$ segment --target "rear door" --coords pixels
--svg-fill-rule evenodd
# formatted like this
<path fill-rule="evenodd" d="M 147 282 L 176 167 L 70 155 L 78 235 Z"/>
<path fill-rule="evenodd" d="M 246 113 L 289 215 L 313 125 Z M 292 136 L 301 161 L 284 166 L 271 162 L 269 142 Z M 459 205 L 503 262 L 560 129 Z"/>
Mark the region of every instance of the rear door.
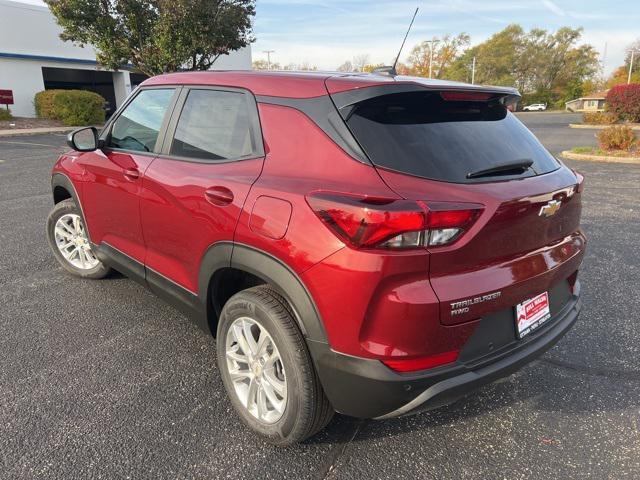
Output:
<path fill-rule="evenodd" d="M 420 90 L 393 93 L 387 92 L 344 107 L 342 113 L 351 131 L 388 185 L 404 198 L 443 203 L 453 209 L 457 205 L 482 205 L 482 213 L 470 229 L 452 244 L 431 248 L 430 273 L 431 283 L 441 302 L 441 321 L 448 325 L 473 320 L 489 312 L 512 307 L 523 300 L 548 290 L 575 272 L 582 257 L 584 242 L 579 226 L 581 208 L 579 181 L 575 174 L 557 161 L 507 108 L 506 97 L 500 92 Z"/>
<path fill-rule="evenodd" d="M 148 279 L 156 273 L 192 293 L 197 293 L 199 264 L 206 250 L 216 242 L 232 241 L 238 219 L 251 186 L 259 176 L 262 169 L 264 154 L 255 99 L 251 93 L 240 89 L 211 87 L 184 87 L 170 123 L 161 153 L 146 171 L 141 206 L 142 225 L 147 247 L 146 267 Z"/>

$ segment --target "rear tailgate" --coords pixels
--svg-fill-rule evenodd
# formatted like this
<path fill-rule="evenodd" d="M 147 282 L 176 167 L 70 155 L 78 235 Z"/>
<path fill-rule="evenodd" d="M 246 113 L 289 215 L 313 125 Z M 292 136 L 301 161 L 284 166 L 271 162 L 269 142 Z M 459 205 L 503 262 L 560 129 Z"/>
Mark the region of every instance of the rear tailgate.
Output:
<path fill-rule="evenodd" d="M 477 185 L 460 185 L 453 189 L 450 185 L 416 178 L 381 169 L 380 174 L 390 187 L 407 198 L 457 202 L 476 202 L 485 205 L 482 215 L 466 235 L 450 246 L 431 248 L 430 275 L 431 283 L 441 303 L 441 320 L 443 324 L 452 325 L 479 318 L 488 313 L 511 307 L 524 300 L 548 290 L 559 282 L 566 280 L 579 268 L 586 242 L 580 230 L 581 198 L 574 173 L 564 167 L 559 170 L 542 176 L 515 181 Z M 559 202 L 560 206 L 554 214 L 548 217 L 540 212 L 550 202 Z"/>
<path fill-rule="evenodd" d="M 455 87 L 427 87 L 420 83 L 379 86 L 331 94 L 349 128 L 388 185 L 403 198 L 448 204 L 481 204 L 484 208 L 476 222 L 450 244 L 431 248 L 430 275 L 432 285 L 441 303 L 441 322 L 446 325 L 462 323 L 505 308 L 510 308 L 565 281 L 578 269 L 584 250 L 585 240 L 579 228 L 581 209 L 579 178 L 569 169 L 557 161 L 507 108 L 517 95 L 513 91 Z"/>

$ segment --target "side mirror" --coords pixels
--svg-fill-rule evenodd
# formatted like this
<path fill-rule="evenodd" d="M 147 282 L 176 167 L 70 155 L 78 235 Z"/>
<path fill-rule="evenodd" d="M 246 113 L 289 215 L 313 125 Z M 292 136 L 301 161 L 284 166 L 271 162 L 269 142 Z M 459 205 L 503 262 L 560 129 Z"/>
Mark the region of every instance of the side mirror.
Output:
<path fill-rule="evenodd" d="M 73 149 L 82 152 L 86 152 L 95 151 L 99 147 L 98 132 L 95 127 L 83 127 L 85 128 L 78 129 L 71 132 L 67 135 L 67 144 Z"/>

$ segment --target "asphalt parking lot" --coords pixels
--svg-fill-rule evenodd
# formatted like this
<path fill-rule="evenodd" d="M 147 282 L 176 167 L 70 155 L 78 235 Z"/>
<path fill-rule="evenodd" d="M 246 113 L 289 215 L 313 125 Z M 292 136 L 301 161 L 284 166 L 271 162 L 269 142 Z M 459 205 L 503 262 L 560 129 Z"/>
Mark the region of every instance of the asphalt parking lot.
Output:
<path fill-rule="evenodd" d="M 488 386 L 453 405 L 416 416 L 388 421 L 363 421 L 337 416 L 323 433 L 301 445 L 283 449 L 266 445 L 241 426 L 228 403 L 216 368 L 214 344 L 185 318 L 134 282 L 119 276 L 100 281 L 83 281 L 65 274 L 50 254 L 44 234 L 45 219 L 52 204 L 48 176 L 56 156 L 65 149 L 62 134 L 0 138 L 0 478 L 305 478 L 564 479 L 613 479 L 640 478 L 640 296 L 636 291 L 640 283 L 640 165 L 568 162 L 586 175 L 583 222 L 590 243 L 581 275 L 585 307 L 578 324 L 554 349 L 507 380 Z M 595 143 L 592 131 L 568 129 L 575 116 L 563 114 L 529 113 L 520 116 L 554 154 L 573 146 Z"/>

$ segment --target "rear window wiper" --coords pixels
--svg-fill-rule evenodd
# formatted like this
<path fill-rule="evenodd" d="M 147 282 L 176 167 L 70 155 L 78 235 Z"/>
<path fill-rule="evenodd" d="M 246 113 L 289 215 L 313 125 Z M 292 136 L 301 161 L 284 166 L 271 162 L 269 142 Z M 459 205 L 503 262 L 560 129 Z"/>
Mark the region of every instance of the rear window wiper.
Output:
<path fill-rule="evenodd" d="M 492 176 L 505 175 L 515 175 L 524 173 L 534 164 L 533 160 L 527 159 L 523 159 L 508 163 L 498 165 L 468 173 L 465 178 L 469 179 Z"/>

